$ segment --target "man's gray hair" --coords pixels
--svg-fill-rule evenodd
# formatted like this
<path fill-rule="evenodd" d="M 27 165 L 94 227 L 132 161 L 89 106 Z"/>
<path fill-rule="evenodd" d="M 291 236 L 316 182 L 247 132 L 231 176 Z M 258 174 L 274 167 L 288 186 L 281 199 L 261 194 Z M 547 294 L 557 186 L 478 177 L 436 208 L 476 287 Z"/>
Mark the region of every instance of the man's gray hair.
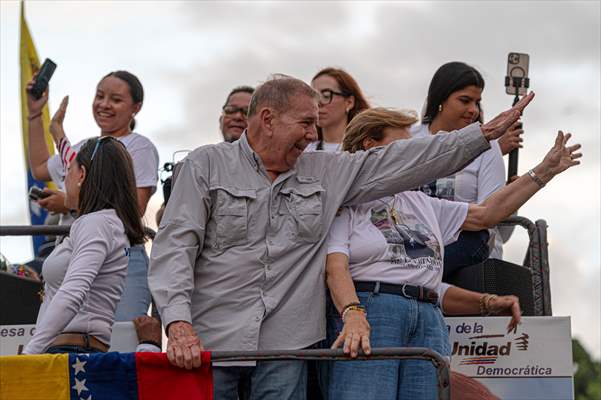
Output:
<path fill-rule="evenodd" d="M 249 118 L 255 114 L 261 107 L 268 107 L 272 108 L 278 112 L 284 112 L 290 109 L 292 100 L 299 96 L 309 96 L 317 101 L 320 95 L 310 86 L 303 81 L 287 75 L 281 74 L 274 74 L 266 81 L 257 87 L 251 98 L 248 113 Z"/>

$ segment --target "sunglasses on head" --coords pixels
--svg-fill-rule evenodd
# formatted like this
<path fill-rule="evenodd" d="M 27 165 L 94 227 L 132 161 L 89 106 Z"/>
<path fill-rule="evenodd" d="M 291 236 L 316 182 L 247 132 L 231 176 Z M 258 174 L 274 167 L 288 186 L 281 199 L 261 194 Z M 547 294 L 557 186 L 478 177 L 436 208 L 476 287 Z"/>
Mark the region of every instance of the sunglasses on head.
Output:
<path fill-rule="evenodd" d="M 96 139 L 96 143 L 91 156 L 90 161 L 91 162 L 92 162 L 99 148 L 101 143 L 111 140 L 112 140 L 120 144 L 123 148 L 127 150 L 126 146 L 119 140 L 111 136 L 101 136 Z"/>
<path fill-rule="evenodd" d="M 91 156 L 90 161 L 91 162 L 92 162 L 101 143 L 109 139 L 113 139 L 112 138 L 111 136 L 101 136 L 96 139 L 96 143 Z"/>

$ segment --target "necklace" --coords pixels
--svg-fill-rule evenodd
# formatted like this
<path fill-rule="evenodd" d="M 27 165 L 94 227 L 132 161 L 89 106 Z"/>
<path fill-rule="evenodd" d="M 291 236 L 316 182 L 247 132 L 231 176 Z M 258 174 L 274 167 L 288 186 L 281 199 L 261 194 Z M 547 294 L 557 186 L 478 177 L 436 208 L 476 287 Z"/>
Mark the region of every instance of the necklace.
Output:
<path fill-rule="evenodd" d="M 388 203 L 381 199 L 378 200 L 385 205 L 388 213 L 391 217 L 395 225 L 399 224 L 400 220 L 399 214 L 398 213 L 395 207 L 396 200 L 396 196 L 392 196 L 392 202 Z"/>

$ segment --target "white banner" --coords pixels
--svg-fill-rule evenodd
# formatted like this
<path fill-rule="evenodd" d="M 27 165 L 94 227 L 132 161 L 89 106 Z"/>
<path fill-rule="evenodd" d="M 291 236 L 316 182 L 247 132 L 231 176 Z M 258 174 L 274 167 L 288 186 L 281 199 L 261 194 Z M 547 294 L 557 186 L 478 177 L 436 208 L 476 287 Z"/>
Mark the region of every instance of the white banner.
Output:
<path fill-rule="evenodd" d="M 507 332 L 508 317 L 458 317 L 445 319 L 449 332 L 452 355 L 451 360 L 451 370 L 472 378 L 483 384 L 494 394 L 503 399 L 519 399 L 564 400 L 573 399 L 573 369 L 570 321 L 570 317 L 522 317 L 522 323 L 514 330 Z"/>
<path fill-rule="evenodd" d="M 35 324 L 28 324 L 26 325 L 0 325 L 0 355 L 13 355 L 20 354 L 24 346 L 29 342 L 35 331 Z"/>
<path fill-rule="evenodd" d="M 573 371 L 570 321 L 569 317 L 525 317 L 515 331 L 507 332 L 508 317 L 457 317 L 445 319 L 449 333 L 452 352 L 451 369 L 483 385 L 498 398 L 506 400 L 566 400 L 573 399 Z M 35 331 L 35 325 L 0 326 L 0 355 L 12 355 L 20 353 Z M 137 336 L 132 322 L 115 323 L 111 340 L 111 351 L 130 352 L 136 351 Z"/>
<path fill-rule="evenodd" d="M 35 331 L 35 324 L 28 324 L 26 325 L 0 325 L 0 355 L 12 355 L 21 354 L 24 347 L 32 337 Z M 113 325 L 113 330 L 111 340 L 110 351 L 129 352 L 135 352 L 138 341 L 137 335 L 134 327 L 133 322 L 118 322 Z"/>

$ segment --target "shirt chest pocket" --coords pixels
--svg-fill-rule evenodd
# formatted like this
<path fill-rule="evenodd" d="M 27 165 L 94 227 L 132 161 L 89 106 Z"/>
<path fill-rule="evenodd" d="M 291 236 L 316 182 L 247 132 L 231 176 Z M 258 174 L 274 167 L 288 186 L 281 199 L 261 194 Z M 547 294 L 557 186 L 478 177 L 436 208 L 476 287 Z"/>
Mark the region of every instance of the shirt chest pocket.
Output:
<path fill-rule="evenodd" d="M 249 203 L 256 199 L 256 190 L 252 189 L 241 189 L 230 187 L 217 187 L 211 190 L 214 191 L 214 205 L 213 216 L 215 223 L 214 247 L 219 248 L 223 248 L 246 243 L 248 236 Z"/>
<path fill-rule="evenodd" d="M 281 193 L 284 197 L 284 201 L 287 209 L 295 220 L 298 239 L 308 242 L 317 242 L 323 233 L 323 206 L 324 188 L 319 184 L 314 184 L 307 184 L 296 187 L 291 187 L 282 189 Z"/>

